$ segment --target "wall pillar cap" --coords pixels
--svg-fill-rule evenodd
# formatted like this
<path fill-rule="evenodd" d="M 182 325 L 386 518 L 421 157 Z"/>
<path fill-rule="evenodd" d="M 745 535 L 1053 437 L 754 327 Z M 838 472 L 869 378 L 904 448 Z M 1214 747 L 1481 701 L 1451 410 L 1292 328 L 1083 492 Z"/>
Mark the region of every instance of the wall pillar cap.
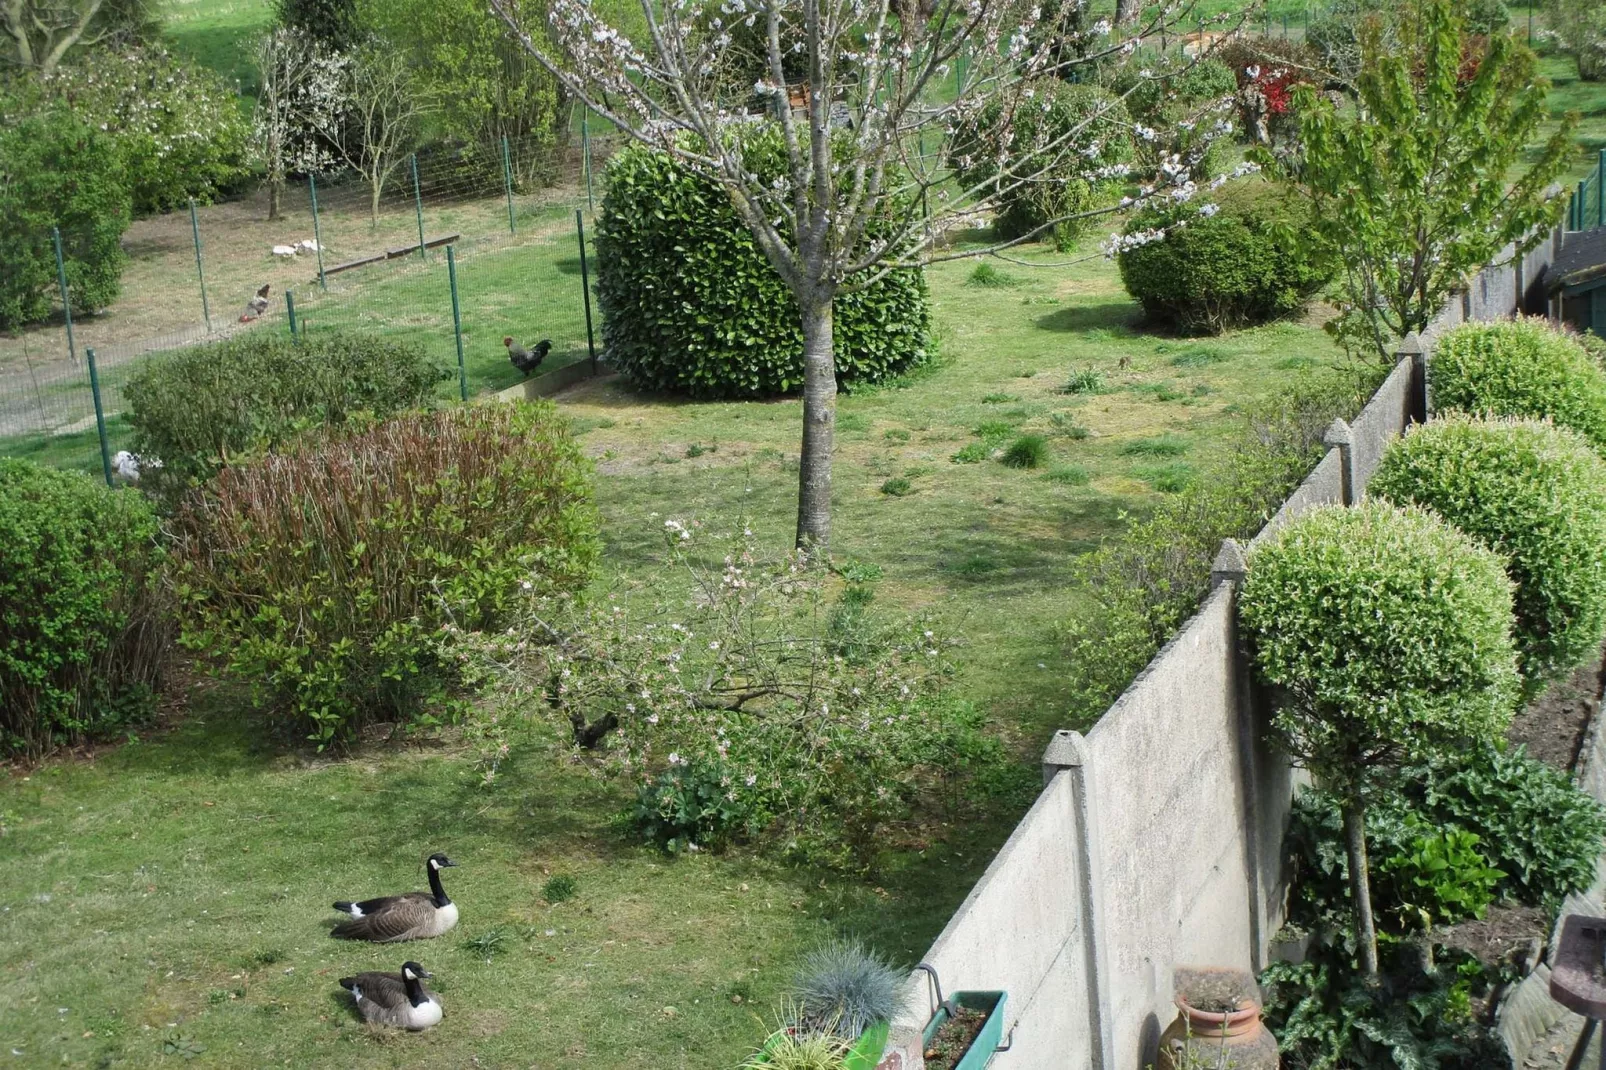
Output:
<path fill-rule="evenodd" d="M 1241 582 L 1247 574 L 1247 560 L 1241 544 L 1234 538 L 1227 538 L 1223 542 L 1211 566 L 1212 587 L 1222 582 Z"/>
<path fill-rule="evenodd" d="M 1335 418 L 1325 431 L 1322 440 L 1324 445 L 1330 447 L 1347 447 L 1352 445 L 1353 438 L 1350 426 L 1341 418 Z"/>
<path fill-rule="evenodd" d="M 1396 352 L 1398 356 L 1419 356 L 1425 354 L 1426 348 L 1418 332 L 1413 330 L 1405 335 L 1397 345 Z"/>
<path fill-rule="evenodd" d="M 1085 737 L 1081 733 L 1071 730 L 1057 730 L 1043 753 L 1042 764 L 1046 782 L 1058 770 L 1068 768 L 1078 768 L 1087 764 L 1089 759 L 1089 751 Z"/>

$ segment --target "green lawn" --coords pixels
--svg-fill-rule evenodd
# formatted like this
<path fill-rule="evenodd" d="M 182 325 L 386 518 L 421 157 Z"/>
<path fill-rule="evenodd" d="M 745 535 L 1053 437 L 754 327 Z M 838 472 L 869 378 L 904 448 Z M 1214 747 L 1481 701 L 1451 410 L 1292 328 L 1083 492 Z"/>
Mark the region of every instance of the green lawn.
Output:
<path fill-rule="evenodd" d="M 176 705 L 172 727 L 95 757 L 66 757 L 0 782 L 0 1014 L 26 1065 L 157 1066 L 165 1046 L 204 1045 L 194 1065 L 487 1066 L 730 1067 L 760 1039 L 798 952 L 832 932 L 862 936 L 906 966 L 916 961 L 1002 841 L 1029 795 L 1043 738 L 1065 722 L 1054 623 L 1076 610 L 1073 561 L 1173 488 L 1211 475 L 1239 407 L 1336 356 L 1316 326 L 1280 325 L 1205 341 L 1175 340 L 1144 333 L 1108 262 L 1095 258 L 1072 266 L 1002 267 L 1014 286 L 975 286 L 968 260 L 931 271 L 941 357 L 905 382 L 841 399 L 835 555 L 881 566 L 876 604 L 889 612 L 926 609 L 953 621 L 964 634 L 962 692 L 982 703 L 1020 760 L 1018 790 L 951 827 L 934 822 L 902 831 L 878 874 L 864 882 L 738 853 L 671 859 L 636 844 L 614 822 L 630 787 L 571 761 L 552 728 L 526 726 L 495 790 L 482 789 L 456 737 L 366 748 L 340 762 L 265 743 L 240 694 L 204 686 Z M 732 524 L 744 517 L 773 545 L 784 546 L 794 521 L 798 401 L 700 404 L 640 398 L 613 381 L 585 385 L 561 400 L 597 463 L 608 573 L 654 590 L 673 583 L 654 555 L 666 514 Z M 464 864 L 448 876 L 464 920 L 452 935 L 404 950 L 332 942 L 330 901 L 422 886 L 421 858 L 440 848 Z M 358 1025 L 335 979 L 356 969 L 395 968 L 409 955 L 436 972 L 448 1019 L 425 1036 L 379 1036 Z M 950 460 L 973 443 L 994 451 L 1021 430 L 1049 435 L 1052 459 L 1037 471 Z M 557 872 L 577 877 L 579 897 L 557 906 L 541 900 L 542 882 Z M 1073 374 L 1093 369 L 1103 381 L 1098 393 L 1060 393 Z M 902 498 L 878 489 L 894 476 L 911 484 Z M 1035 251 L 1027 257 L 1048 266 L 1064 257 Z"/>
<path fill-rule="evenodd" d="M 251 53 L 251 40 L 270 26 L 273 20 L 272 0 L 164 0 L 162 9 L 169 39 L 178 53 L 218 72 L 231 85 L 238 86 L 243 96 L 242 107 L 248 110 L 256 97 L 257 75 Z"/>

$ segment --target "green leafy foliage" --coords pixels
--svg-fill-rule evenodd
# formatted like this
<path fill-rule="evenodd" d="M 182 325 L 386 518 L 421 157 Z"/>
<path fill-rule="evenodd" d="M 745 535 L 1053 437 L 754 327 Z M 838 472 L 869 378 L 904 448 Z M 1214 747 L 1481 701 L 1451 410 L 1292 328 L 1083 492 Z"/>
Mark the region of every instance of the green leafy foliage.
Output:
<path fill-rule="evenodd" d="M 1461 325 L 1437 338 L 1428 367 L 1429 392 L 1434 409 L 1549 420 L 1585 435 L 1600 451 L 1606 451 L 1606 375 L 1574 336 L 1560 332 L 1538 317 L 1492 323 Z"/>
<path fill-rule="evenodd" d="M 51 227 L 59 227 L 72 311 L 80 316 L 106 307 L 117 297 L 126 256 L 119 241 L 131 220 L 129 194 L 120 153 L 114 140 L 62 106 L 23 109 L 19 96 L 0 94 L 0 329 L 11 329 L 47 318 L 60 298 Z"/>
<path fill-rule="evenodd" d="M 716 758 L 676 762 L 640 786 L 630 817 L 645 840 L 672 854 L 705 848 L 717 850 L 753 835 L 763 824 L 767 815 L 754 795 L 733 790 L 737 774 L 723 761 Z"/>
<path fill-rule="evenodd" d="M 1031 236 L 1053 241 L 1058 249 L 1068 249 L 1087 228 L 1087 220 L 1076 216 L 1113 203 L 1120 189 L 1118 180 L 1093 180 L 1086 176 L 1092 167 L 1119 164 L 1132 158 L 1133 149 L 1125 106 L 1115 93 L 1093 84 L 1070 83 L 1053 78 L 1041 80 L 1019 103 L 993 97 L 954 136 L 951 156 L 963 185 L 983 189 L 999 203 L 993 231 L 1001 238 L 1011 239 Z"/>
<path fill-rule="evenodd" d="M 274 15 L 280 25 L 298 31 L 336 51 L 347 51 L 356 44 L 361 33 L 355 0 L 273 0 Z"/>
<path fill-rule="evenodd" d="M 1195 608 L 1208 587 L 1210 566 L 1224 538 L 1248 539 L 1259 531 L 1322 453 L 1322 433 L 1335 416 L 1353 416 L 1362 399 L 1356 383 L 1339 376 L 1316 378 L 1271 402 L 1253 407 L 1224 453 L 1232 459 L 1228 469 L 1213 480 L 1188 486 L 1148 517 L 1130 525 L 1119 540 L 1111 540 L 1078 562 L 1076 572 L 1089 601 L 1058 627 L 1068 667 L 1072 717 L 1086 723 L 1101 714 Z"/>
<path fill-rule="evenodd" d="M 1474 1017 L 1471 999 L 1487 995 L 1496 978 L 1465 952 L 1436 947 L 1433 965 L 1424 971 L 1400 962 L 1373 983 L 1340 955 L 1326 954 L 1299 964 L 1273 963 L 1258 979 L 1266 998 L 1264 1020 L 1277 1037 L 1286 1066 L 1359 1070 L 1477 1070 L 1500 1065 L 1508 1058 L 1498 1036 Z"/>
<path fill-rule="evenodd" d="M 902 987 L 907 974 L 891 965 L 885 958 L 855 940 L 831 940 L 804 954 L 793 981 L 791 994 L 799 1014 L 799 1024 L 809 1031 L 831 1032 L 850 1041 L 857 1038 L 874 1023 L 891 1020 L 900 1008 Z"/>
<path fill-rule="evenodd" d="M 321 746 L 344 741 L 372 722 L 429 723 L 451 712 L 450 696 L 460 669 L 446 645 L 460 630 L 503 627 L 526 590 L 567 591 L 585 585 L 596 557 L 596 515 L 590 499 L 589 470 L 554 405 L 536 404 L 472 406 L 412 415 L 316 440 L 223 471 L 183 505 L 175 520 L 179 590 L 190 612 L 184 642 L 218 657 L 266 703 Z"/>
<path fill-rule="evenodd" d="M 84 476 L 8 459 L 0 461 L 0 754 L 39 755 L 58 745 L 100 736 L 136 721 L 150 710 L 173 631 L 159 578 L 162 559 L 155 516 L 137 493 L 112 491 Z"/>
<path fill-rule="evenodd" d="M 99 52 L 82 65 L 61 68 L 45 82 L 46 91 L 89 125 L 106 132 L 115 146 L 136 215 L 151 215 L 182 207 L 191 196 L 201 203 L 238 188 L 250 174 L 251 132 L 232 89 L 208 69 L 183 63 L 158 45 L 118 52 Z"/>
<path fill-rule="evenodd" d="M 255 331 L 217 343 L 189 348 L 144 363 L 124 387 L 127 417 L 134 430 L 134 453 L 162 461 L 141 480 L 156 491 L 177 492 L 207 480 L 227 465 L 280 446 L 304 431 L 341 426 L 359 412 L 382 418 L 425 403 L 447 372 L 429 363 L 418 343 L 355 334 L 315 333 L 297 342 L 277 332 Z"/>
<path fill-rule="evenodd" d="M 1089 368 L 1073 371 L 1066 383 L 1061 389 L 1062 393 L 1074 395 L 1093 394 L 1101 392 L 1104 386 L 1103 374 L 1090 366 Z"/>
<path fill-rule="evenodd" d="M 1121 251 L 1118 260 L 1123 283 L 1151 319 L 1186 333 L 1216 334 L 1229 329 L 1267 322 L 1297 313 L 1332 276 L 1330 262 L 1315 254 L 1295 228 L 1297 206 L 1277 188 L 1255 180 L 1228 186 L 1210 199 L 1220 210 L 1208 216 L 1196 202 L 1148 208 L 1136 214 L 1126 228 L 1129 235 L 1162 232 L 1164 236 Z"/>
<path fill-rule="evenodd" d="M 1240 602 L 1240 615 L 1259 676 L 1283 694 L 1273 725 L 1284 746 L 1333 784 L 1358 790 L 1372 765 L 1496 735 L 1509 720 L 1517 697 L 1517 676 L 1511 638 L 1511 588 L 1499 556 L 1427 512 L 1370 501 L 1353 508 L 1327 507 L 1312 510 L 1284 526 L 1253 555 Z"/>
<path fill-rule="evenodd" d="M 1481 918 L 1494 897 L 1494 888 L 1505 873 L 1488 865 L 1477 835 L 1463 830 L 1433 830 L 1418 821 L 1407 823 L 1413 839 L 1407 850 L 1377 867 L 1379 874 L 1394 879 L 1400 892 L 1398 909 L 1410 923 L 1423 930 L 1471 918 Z"/>
<path fill-rule="evenodd" d="M 1153 136 L 1134 139 L 1135 156 L 1141 173 L 1156 174 L 1163 163 L 1174 160 L 1182 164 L 1196 181 L 1212 178 L 1226 170 L 1232 143 L 1214 125 L 1220 106 L 1234 97 L 1238 87 L 1235 71 L 1214 58 L 1192 59 L 1179 52 L 1168 55 L 1162 52 L 1143 62 L 1124 65 L 1118 70 L 1112 89 L 1125 94 L 1126 105 L 1134 120 L 1150 130 Z"/>
<path fill-rule="evenodd" d="M 1401 47 L 1401 23 L 1411 18 L 1412 7 L 1389 0 L 1333 0 L 1310 20 L 1305 39 L 1314 51 L 1319 68 L 1352 83 L 1360 73 L 1363 59 L 1363 39 L 1369 31 L 1379 34 L 1381 41 L 1391 47 Z M 1510 14 L 1502 0 L 1457 0 L 1465 19 L 1465 32 L 1474 37 L 1487 37 L 1509 25 Z"/>
<path fill-rule="evenodd" d="M 608 165 L 605 196 L 597 222 L 598 298 L 604 314 L 603 333 L 610 361 L 640 387 L 701 398 L 770 396 L 800 390 L 803 379 L 803 339 L 797 304 L 717 185 L 697 175 L 665 153 L 634 146 L 618 154 Z M 893 271 L 864 289 L 837 295 L 832 309 L 837 378 L 844 383 L 881 381 L 923 361 L 928 354 L 929 310 L 924 274 L 912 269 Z M 775 134 L 753 135 L 743 147 L 756 174 L 781 174 Z"/>
<path fill-rule="evenodd" d="M 1571 159 L 1576 115 L 1566 118 L 1545 138 L 1547 83 L 1535 73 L 1536 57 L 1511 34 L 1494 34 L 1478 49 L 1467 52 L 1465 5 L 1456 0 L 1423 0 L 1398 27 L 1397 43 L 1375 24 L 1363 31 L 1357 107 L 1338 110 L 1309 84 L 1294 89 L 1301 151 L 1281 157 L 1262 151 L 1259 160 L 1291 182 L 1306 204 L 1305 240 L 1340 263 L 1343 304 L 1328 329 L 1353 352 L 1365 352 L 1391 363 L 1392 340 L 1423 329 L 1457 287 L 1510 243 L 1520 252 L 1533 248 L 1560 218 L 1565 201 L 1548 192 Z"/>
<path fill-rule="evenodd" d="M 1557 36 L 1564 50 L 1576 58 L 1581 78 L 1587 81 L 1606 81 L 1606 9 L 1594 0 L 1546 0 L 1542 5 L 1547 24 Z"/>
<path fill-rule="evenodd" d="M 1606 466 L 1580 435 L 1535 421 L 1485 421 L 1455 415 L 1417 426 L 1389 447 L 1367 493 L 1403 505 L 1426 507 L 1502 555 L 1515 588 L 1515 640 L 1527 691 L 1532 695 L 1597 652 L 1606 630 Z"/>

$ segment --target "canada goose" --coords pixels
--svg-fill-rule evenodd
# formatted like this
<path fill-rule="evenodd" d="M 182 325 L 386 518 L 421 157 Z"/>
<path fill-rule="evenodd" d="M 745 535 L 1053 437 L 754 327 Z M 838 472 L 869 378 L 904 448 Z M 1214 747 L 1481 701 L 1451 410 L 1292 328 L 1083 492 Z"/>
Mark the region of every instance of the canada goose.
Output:
<path fill-rule="evenodd" d="M 366 972 L 340 979 L 338 983 L 352 993 L 357 1009 L 365 1020 L 379 1025 L 417 1030 L 430 1028 L 441 1021 L 443 1009 L 438 996 L 422 986 L 421 979 L 433 976 L 417 963 L 410 961 L 402 965 L 400 973 Z"/>
<path fill-rule="evenodd" d="M 355 902 L 340 901 L 333 904 L 335 909 L 352 915 L 352 920 L 342 922 L 333 929 L 331 935 L 339 938 L 389 942 L 437 937 L 450 930 L 458 922 L 458 908 L 445 893 L 439 875 L 440 868 L 456 866 L 445 854 L 436 852 L 429 857 L 427 864 L 431 893 L 416 892 Z"/>

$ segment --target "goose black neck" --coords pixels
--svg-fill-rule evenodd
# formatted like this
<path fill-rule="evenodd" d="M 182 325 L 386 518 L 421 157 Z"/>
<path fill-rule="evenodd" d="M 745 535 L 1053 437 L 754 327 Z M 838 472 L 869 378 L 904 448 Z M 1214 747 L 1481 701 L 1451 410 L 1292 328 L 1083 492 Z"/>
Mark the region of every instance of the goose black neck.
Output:
<path fill-rule="evenodd" d="M 404 981 L 407 997 L 410 1005 L 416 1008 L 427 1001 L 421 981 L 417 976 L 405 976 Z"/>
<path fill-rule="evenodd" d="M 441 881 L 438 867 L 431 865 L 429 869 L 429 879 L 434 900 L 437 907 L 446 907 L 451 901 L 445 892 Z"/>

